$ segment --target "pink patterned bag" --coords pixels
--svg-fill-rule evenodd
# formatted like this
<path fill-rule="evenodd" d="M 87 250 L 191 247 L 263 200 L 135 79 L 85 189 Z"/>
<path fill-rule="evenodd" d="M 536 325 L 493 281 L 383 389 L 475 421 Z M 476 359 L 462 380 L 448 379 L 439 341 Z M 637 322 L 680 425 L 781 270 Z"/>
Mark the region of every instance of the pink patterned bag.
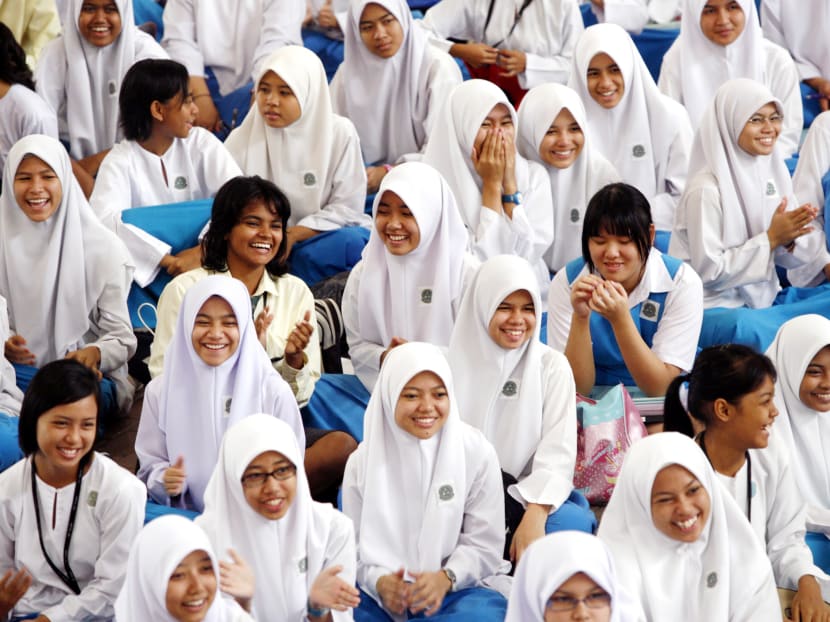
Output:
<path fill-rule="evenodd" d="M 578 428 L 576 465 L 574 476 L 574 487 L 585 496 L 592 505 L 603 505 L 607 503 L 615 486 L 622 462 L 629 447 L 638 440 L 646 436 L 647 432 L 637 407 L 622 383 L 608 389 L 597 401 L 577 394 L 577 418 Z"/>

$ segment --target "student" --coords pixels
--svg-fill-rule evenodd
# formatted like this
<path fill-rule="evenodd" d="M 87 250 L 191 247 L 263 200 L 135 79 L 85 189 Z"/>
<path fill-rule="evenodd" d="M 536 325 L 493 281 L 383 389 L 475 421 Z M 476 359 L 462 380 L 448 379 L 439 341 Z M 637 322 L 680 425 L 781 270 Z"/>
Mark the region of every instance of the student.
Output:
<path fill-rule="evenodd" d="M 688 19 L 681 20 L 680 35 L 664 57 L 660 72 L 659 85 L 661 91 L 683 104 L 689 113 L 693 126 L 698 127 L 705 111 L 719 86 L 728 80 L 736 78 L 747 78 L 763 83 L 783 105 L 784 118 L 780 142 L 781 155 L 786 158 L 797 152 L 800 142 L 803 119 L 799 79 L 795 64 L 785 49 L 764 38 L 758 19 L 754 0 L 683 0 L 683 13 Z"/>
<path fill-rule="evenodd" d="M 546 0 L 522 3 L 521 8 L 509 3 L 457 0 L 443 0 L 428 10 L 421 25 L 433 35 L 433 44 L 464 61 L 474 77 L 491 80 L 506 90 L 512 103 L 518 107 L 526 90 L 546 82 L 566 83 L 570 72 L 571 59 L 577 39 L 583 31 L 583 22 L 578 3 L 574 0 Z"/>
<path fill-rule="evenodd" d="M 681 0 L 590 0 L 591 10 L 600 23 L 606 22 L 618 24 L 631 34 L 639 34 L 651 22 L 655 22 L 660 25 L 665 25 L 679 18 L 681 9 Z"/>
<path fill-rule="evenodd" d="M 366 413 L 364 440 L 348 462 L 343 489 L 343 510 L 354 522 L 358 547 L 357 583 L 362 593 L 358 620 L 389 621 L 403 615 L 420 613 L 438 620 L 449 620 L 459 613 L 483 621 L 504 619 L 506 601 L 500 593 L 485 586 L 510 589 L 503 573 L 507 564 L 501 558 L 504 545 L 503 495 L 496 453 L 481 433 L 461 421 L 448 363 L 437 346 L 421 343 L 409 343 L 396 347 L 386 358 Z"/>
<path fill-rule="evenodd" d="M 126 564 L 126 576 L 124 585 L 115 603 L 115 621 L 120 622 L 203 622 L 252 622 L 252 618 L 234 602 L 218 593 L 220 564 L 205 533 L 191 521 L 179 516 L 163 516 L 147 524 L 135 539 Z"/>
<path fill-rule="evenodd" d="M 204 489 L 215 465 L 223 435 L 230 426 L 252 413 L 261 412 L 286 420 L 301 446 L 305 447 L 305 436 L 297 404 L 289 387 L 273 368 L 256 335 L 247 291 L 241 281 L 213 274 L 195 283 L 183 299 L 173 336 L 166 353 L 163 374 L 150 382 L 146 387 L 135 447 L 140 466 L 138 475 L 146 484 L 152 499 L 161 504 L 202 511 Z"/>
<path fill-rule="evenodd" d="M 61 36 L 49 44 L 44 50 L 35 74 L 35 83 L 38 92 L 57 114 L 61 141 L 69 144 L 70 155 L 79 162 L 85 171 L 92 177 L 96 175 L 102 159 L 120 137 L 118 113 L 118 96 L 122 79 L 133 62 L 146 58 L 166 58 L 166 54 L 151 36 L 139 30 L 134 24 L 131 0 L 72 0 L 68 13 L 72 18 Z"/>
<path fill-rule="evenodd" d="M 258 175 L 275 183 L 286 195 L 293 209 L 285 233 L 293 271 L 311 284 L 353 267 L 352 261 L 342 261 L 348 247 L 356 263 L 368 237 L 369 217 L 364 214 L 366 183 L 358 136 L 353 124 L 346 118 L 333 113 L 324 69 L 318 57 L 311 51 L 299 46 L 286 46 L 276 51 L 264 61 L 257 78 L 256 99 L 252 111 L 240 126 L 231 133 L 225 144 L 246 175 Z"/>
<path fill-rule="evenodd" d="M 789 465 L 788 451 L 782 444 L 771 442 L 772 426 L 778 415 L 774 400 L 775 368 L 768 358 L 745 346 L 730 344 L 705 349 L 700 353 L 691 372 L 675 379 L 667 392 L 664 416 L 666 430 L 694 436 L 691 417 L 702 431 L 695 438 L 715 472 L 716 478 L 743 511 L 770 558 L 776 582 L 779 587 L 797 590 L 792 606 L 794 620 L 828 619 L 830 606 L 824 604 L 822 596 L 830 596 L 830 578 L 814 566 L 810 549 L 804 544 L 806 508 Z M 687 384 L 685 406 L 680 397 L 681 386 Z"/>
<path fill-rule="evenodd" d="M 312 501 L 302 461 L 301 450 L 288 424 L 264 414 L 253 414 L 230 428 L 224 438 L 216 467 L 207 488 L 205 499 L 205 513 L 195 521 L 205 530 L 216 551 L 235 550 L 235 555 L 249 564 L 256 579 L 257 588 L 251 603 L 252 614 L 256 620 L 278 620 L 288 622 L 352 621 L 351 608 L 358 604 L 358 593 L 355 587 L 355 548 L 354 531 L 350 521 L 332 506 Z M 221 572 L 223 588 L 230 596 L 238 596 L 237 584 L 242 581 L 239 564 L 223 565 Z"/>
<path fill-rule="evenodd" d="M 102 406 L 98 379 L 93 371 L 74 360 L 60 360 L 45 365 L 33 378 L 22 404 L 20 418 L 20 445 L 26 457 L 0 475 L 0 568 L 5 573 L 7 591 L 0 614 L 11 619 L 64 620 L 109 619 L 113 614 L 113 604 L 124 580 L 124 563 L 133 540 L 140 530 L 144 513 L 145 489 L 135 477 L 104 455 L 93 451 Z"/>
<path fill-rule="evenodd" d="M 26 56 L 22 48 L 17 42 L 8 26 L 0 21 L 0 88 L 0 168 L 4 164 L 8 153 L 14 143 L 25 136 L 32 134 L 44 134 L 58 138 L 57 121 L 55 114 L 35 91 L 32 73 L 26 63 Z"/>
<path fill-rule="evenodd" d="M 534 267 L 541 289 L 549 283 L 549 273 L 542 258 L 554 239 L 553 211 L 549 178 L 543 167 L 535 162 L 529 162 L 516 151 L 516 112 L 498 86 L 483 80 L 468 80 L 454 89 L 432 131 L 423 161 L 437 169 L 446 179 L 453 191 L 475 255 L 482 260 L 501 254 L 514 254 L 524 258 Z"/>
<path fill-rule="evenodd" d="M 547 170 L 551 184 L 555 234 L 553 242 L 543 258 L 552 274 L 562 269 L 566 263 L 580 255 L 580 239 L 585 209 L 591 197 L 601 188 L 610 183 L 618 182 L 620 177 L 613 165 L 594 148 L 590 140 L 584 105 L 575 91 L 563 85 L 546 83 L 530 90 L 524 100 L 518 114 L 518 128 L 517 147 L 520 154 L 527 159 L 539 163 Z"/>
<path fill-rule="evenodd" d="M 134 64 L 124 76 L 119 97 L 120 123 L 125 137 L 104 157 L 89 201 L 99 218 L 124 241 L 136 265 L 135 281 L 142 287 L 148 285 L 162 268 L 173 276 L 198 266 L 200 252 L 198 246 L 172 256 L 170 246 L 146 232 L 121 221 L 121 211 L 132 208 L 175 203 L 212 197 L 226 181 L 242 173 L 232 157 L 217 138 L 202 128 L 193 128 L 197 107 L 188 86 L 187 70 L 180 63 L 166 59 L 145 59 Z"/>
<path fill-rule="evenodd" d="M 830 433 L 826 412 L 830 409 L 827 398 L 830 388 L 828 373 L 830 369 L 830 320 L 814 314 L 807 314 L 790 320 L 782 325 L 767 353 L 779 371 L 775 387 L 775 404 L 779 414 L 772 431 L 789 452 L 789 459 L 798 489 L 807 505 L 807 542 L 812 550 L 815 563 L 826 572 L 830 569 L 830 543 L 823 533 L 830 531 L 830 470 L 827 466 L 830 455 L 825 450 Z"/>
<path fill-rule="evenodd" d="M 102 413 L 104 417 L 128 411 L 134 391 L 127 373 L 127 362 L 135 351 L 136 341 L 130 322 L 126 302 L 133 271 L 127 252 L 120 240 L 100 223 L 93 213 L 72 173 L 68 153 L 55 138 L 34 134 L 22 139 L 10 150 L 3 173 L 5 191 L 0 196 L 0 295 L 7 299 L 12 336 L 5 341 L 5 357 L 16 366 L 17 383 L 23 390 L 37 367 L 64 357 L 78 360 L 102 377 Z"/>
<path fill-rule="evenodd" d="M 286 273 L 284 233 L 291 211 L 287 200 L 280 190 L 269 181 L 254 176 L 232 178 L 218 191 L 213 204 L 210 228 L 202 242 L 204 255 L 201 267 L 181 275 L 166 286 L 159 300 L 157 326 L 151 350 L 149 369 L 153 378 L 161 373 L 166 349 L 171 340 L 184 295 L 191 286 L 211 274 L 222 274 L 242 280 L 252 298 L 254 324 L 259 338 L 278 372 L 288 382 L 300 406 L 308 402 L 320 373 L 321 363 L 319 341 L 311 320 L 314 315 L 313 297 L 307 286 L 299 279 Z"/>
<path fill-rule="evenodd" d="M 640 604 L 633 600 L 617 576 L 610 552 L 601 540 L 595 536 L 575 531 L 565 531 L 545 536 L 530 546 L 517 568 L 504 622 L 564 622 L 572 620 L 588 620 L 592 622 L 639 622 L 645 620 Z"/>
<path fill-rule="evenodd" d="M 582 233 L 582 257 L 572 261 L 553 278 L 548 294 L 548 340 L 553 348 L 565 353 L 573 370 L 577 390 L 586 395 L 597 385 L 635 384 L 647 395 L 662 396 L 674 376 L 692 367 L 703 315 L 702 287 L 700 279 L 688 265 L 653 248 L 655 229 L 648 202 L 635 187 L 624 184 L 612 184 L 599 191 L 589 202 Z"/>
<path fill-rule="evenodd" d="M 576 458 L 575 389 L 572 373 L 565 356 L 540 342 L 539 336 L 543 307 L 532 268 L 521 258 L 503 255 L 484 262 L 465 291 L 450 342 L 448 359 L 453 372 L 461 419 L 481 431 L 497 452 L 505 485 L 508 551 L 510 560 L 517 562 L 529 544 L 552 531 L 578 529 L 592 533 L 596 526 L 596 519 L 581 494 L 573 490 L 574 467 Z"/>
<path fill-rule="evenodd" d="M 587 29 L 578 42 L 574 57 L 574 67 L 569 84 L 581 97 L 586 107 L 589 130 L 599 151 L 614 164 L 623 181 L 637 187 L 649 201 L 657 231 L 671 232 L 675 208 L 685 186 L 689 156 L 693 135 L 687 112 L 682 106 L 660 92 L 630 36 L 617 24 L 598 24 Z"/>
<path fill-rule="evenodd" d="M 367 170 L 369 192 L 374 192 L 392 164 L 411 154 L 422 152 L 442 106 L 451 90 L 463 81 L 458 66 L 448 54 L 429 45 L 426 34 L 413 21 L 409 7 L 403 0 L 386 0 L 381 4 L 364 0 L 351 0 L 346 20 L 344 61 L 336 73 L 331 85 L 334 111 L 354 121 L 359 136 L 364 159 L 370 165 Z"/>
<path fill-rule="evenodd" d="M 781 622 L 781 611 L 769 560 L 737 504 L 720 486 L 704 454 L 692 440 L 678 433 L 659 433 L 640 440 L 629 448 L 616 486 L 601 521 L 598 534 L 610 550 L 622 584 L 640 601 L 648 620 L 672 620 L 678 622 L 697 622 L 703 620 L 731 620 L 737 622 Z"/>

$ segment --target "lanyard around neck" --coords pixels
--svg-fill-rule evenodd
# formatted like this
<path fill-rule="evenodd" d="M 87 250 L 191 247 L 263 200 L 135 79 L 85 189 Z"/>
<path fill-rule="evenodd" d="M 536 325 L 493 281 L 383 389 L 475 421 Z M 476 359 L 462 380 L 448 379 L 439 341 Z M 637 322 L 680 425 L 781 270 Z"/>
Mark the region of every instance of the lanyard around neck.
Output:
<path fill-rule="evenodd" d="M 523 0 L 522 6 L 518 10 L 514 12 L 514 20 L 508 34 L 496 43 L 491 46 L 497 48 L 505 42 L 513 33 L 523 14 L 532 2 L 534 0 Z M 482 33 L 483 33 L 483 39 L 486 40 L 486 32 L 491 20 L 495 4 L 497 0 L 490 0 L 490 1 L 486 18 Z"/>

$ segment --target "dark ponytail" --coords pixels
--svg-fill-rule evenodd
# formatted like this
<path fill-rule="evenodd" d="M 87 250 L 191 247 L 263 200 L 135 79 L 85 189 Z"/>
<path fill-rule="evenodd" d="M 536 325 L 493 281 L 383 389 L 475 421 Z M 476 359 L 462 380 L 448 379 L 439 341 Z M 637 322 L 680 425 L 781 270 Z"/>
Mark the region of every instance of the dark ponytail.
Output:
<path fill-rule="evenodd" d="M 31 90 L 35 90 L 32 71 L 27 65 L 25 52 L 16 40 L 11 30 L 4 23 L 0 22 L 0 80 L 12 85 L 21 84 Z"/>
<path fill-rule="evenodd" d="M 664 410 L 664 418 L 663 429 L 667 432 L 679 432 L 690 437 L 694 437 L 694 430 L 690 416 L 680 397 L 680 393 L 686 384 L 685 390 L 688 391 L 688 383 L 691 378 L 691 374 L 681 374 L 674 378 L 670 384 L 665 395 Z"/>

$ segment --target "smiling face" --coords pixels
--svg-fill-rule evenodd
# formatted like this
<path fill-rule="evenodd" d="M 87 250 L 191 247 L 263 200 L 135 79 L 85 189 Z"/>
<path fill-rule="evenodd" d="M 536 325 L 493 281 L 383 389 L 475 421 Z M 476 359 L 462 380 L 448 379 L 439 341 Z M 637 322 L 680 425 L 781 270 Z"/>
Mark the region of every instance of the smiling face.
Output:
<path fill-rule="evenodd" d="M 598 235 L 590 237 L 588 243 L 589 254 L 596 269 L 604 279 L 620 283 L 630 293 L 639 282 L 644 270 L 644 261 L 640 254 L 636 242 L 630 237 L 611 234 L 602 228 Z"/>
<path fill-rule="evenodd" d="M 223 298 L 219 296 L 211 296 L 202 306 L 196 316 L 191 336 L 191 342 L 196 353 L 202 361 L 211 366 L 219 366 L 230 358 L 238 348 L 240 335 L 237 318 L 230 304 Z"/>
<path fill-rule="evenodd" d="M 738 2 L 734 0 L 707 0 L 701 12 L 700 19 L 700 26 L 703 33 L 709 40 L 718 45 L 726 46 L 734 42 L 744 30 L 746 19 L 745 13 Z"/>
<path fill-rule="evenodd" d="M 168 137 L 186 139 L 195 123 L 198 112 L 198 108 L 193 97 L 192 93 L 180 93 L 165 102 L 153 101 L 154 111 L 154 118 L 158 126 Z"/>
<path fill-rule="evenodd" d="M 216 574 L 210 557 L 206 551 L 198 550 L 190 553 L 177 565 L 169 579 L 165 599 L 165 605 L 167 610 L 174 619 L 179 622 L 201 622 L 205 617 L 216 595 L 217 587 Z"/>
<path fill-rule="evenodd" d="M 783 118 L 774 103 L 768 103 L 753 114 L 745 125 L 738 138 L 738 146 L 750 155 L 756 156 L 772 154 L 776 141 L 782 130 Z"/>
<path fill-rule="evenodd" d="M 580 572 L 573 575 L 558 587 L 556 591 L 552 594 L 545 609 L 544 622 L 565 622 L 579 620 L 586 622 L 610 622 L 611 616 L 611 598 L 607 592 L 585 573 Z M 570 608 L 575 601 L 579 601 L 575 608 Z"/>
<path fill-rule="evenodd" d="M 51 167 L 38 157 L 30 155 L 22 159 L 15 174 L 13 184 L 13 190 L 16 202 L 25 215 L 33 222 L 43 222 L 49 219 L 59 207 L 62 199 L 62 188 L 61 183 L 57 175 Z"/>
<path fill-rule="evenodd" d="M 774 382 L 768 375 L 757 389 L 742 396 L 736 404 L 723 403 L 722 407 L 727 411 L 730 417 L 727 423 L 731 441 L 736 447 L 747 449 L 767 447 L 769 440 L 771 427 L 778 414 L 774 401 Z M 716 411 L 720 406 L 716 399 L 715 405 Z"/>
<path fill-rule="evenodd" d="M 79 32 L 89 43 L 97 47 L 104 47 L 113 43 L 120 34 L 122 29 L 121 17 L 115 0 L 84 0 L 79 14 L 78 23 Z"/>
<path fill-rule="evenodd" d="M 505 298 L 498 306 L 489 323 L 488 332 L 491 338 L 496 344 L 505 349 L 517 349 L 526 343 L 533 335 L 536 323 L 536 317 L 534 304 L 531 294 L 526 290 L 517 290 Z"/>
<path fill-rule="evenodd" d="M 385 59 L 393 57 L 399 50 L 404 40 L 403 28 L 397 18 L 386 8 L 376 3 L 368 3 L 362 12 L 359 23 L 360 36 L 367 49 L 375 55 Z"/>
<path fill-rule="evenodd" d="M 285 128 L 300 119 L 302 113 L 300 104 L 292 89 L 279 75 L 269 70 L 263 76 L 258 83 L 256 97 L 259 110 L 266 124 L 272 128 Z"/>
<path fill-rule="evenodd" d="M 558 169 L 566 169 L 574 163 L 581 152 L 584 144 L 585 138 L 581 128 L 567 108 L 563 108 L 548 129 L 539 146 L 539 154 L 544 162 Z"/>
<path fill-rule="evenodd" d="M 396 193 L 386 190 L 381 196 L 375 215 L 375 228 L 389 253 L 398 256 L 405 255 L 415 250 L 420 242 L 420 231 L 417 221 L 409 208 Z"/>
<path fill-rule="evenodd" d="M 511 113 L 507 106 L 502 102 L 493 107 L 482 122 L 477 132 L 474 142 L 474 147 L 478 152 L 487 135 L 488 131 L 500 131 L 513 139 L 515 130 Z"/>
<path fill-rule="evenodd" d="M 74 402 L 56 406 L 42 413 L 36 422 L 36 437 L 38 448 L 36 453 L 38 472 L 44 475 L 72 480 L 77 472 L 80 461 L 92 448 L 95 439 L 97 427 L 97 402 L 93 394 Z"/>
<path fill-rule="evenodd" d="M 799 398 L 807 407 L 819 412 L 830 412 L 830 345 L 821 349 L 813 358 L 808 365 L 799 388 Z"/>
<path fill-rule="evenodd" d="M 254 268 L 264 268 L 273 260 L 277 253 L 283 237 L 283 223 L 276 209 L 271 209 L 262 200 L 254 200 L 243 209 L 236 224 L 226 236 L 227 244 L 227 264 L 232 274 L 241 273 Z"/>
<path fill-rule="evenodd" d="M 448 393 L 443 382 L 435 373 L 428 371 L 422 371 L 409 380 L 401 391 L 394 413 L 395 421 L 400 428 L 419 439 L 429 439 L 439 432 L 446 421 L 450 406 Z"/>
<path fill-rule="evenodd" d="M 278 520 L 284 517 L 289 509 L 296 495 L 297 480 L 296 473 L 296 466 L 281 453 L 274 451 L 266 451 L 252 460 L 244 471 L 242 478 L 243 492 L 246 500 L 252 509 L 259 514 L 269 520 Z"/>
<path fill-rule="evenodd" d="M 591 97 L 601 106 L 606 109 L 611 109 L 618 105 L 624 95 L 625 89 L 623 74 L 616 62 L 608 54 L 600 53 L 591 58 L 586 74 L 586 86 Z"/>
<path fill-rule="evenodd" d="M 710 515 L 711 503 L 709 493 L 690 471 L 680 465 L 672 464 L 660 470 L 654 480 L 651 493 L 651 506 L 652 520 L 656 528 L 665 535 L 675 540 L 688 543 L 695 542 L 701 535 Z"/>

